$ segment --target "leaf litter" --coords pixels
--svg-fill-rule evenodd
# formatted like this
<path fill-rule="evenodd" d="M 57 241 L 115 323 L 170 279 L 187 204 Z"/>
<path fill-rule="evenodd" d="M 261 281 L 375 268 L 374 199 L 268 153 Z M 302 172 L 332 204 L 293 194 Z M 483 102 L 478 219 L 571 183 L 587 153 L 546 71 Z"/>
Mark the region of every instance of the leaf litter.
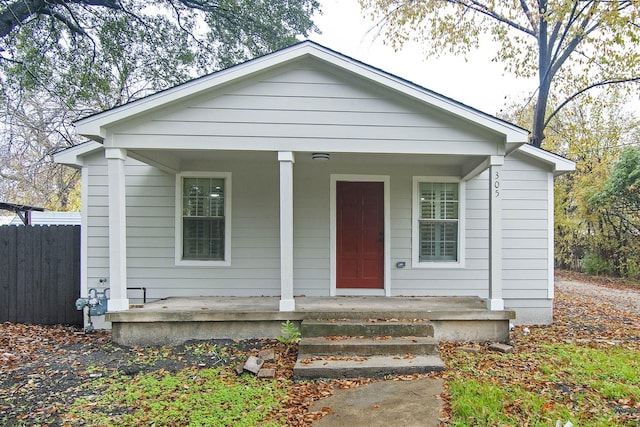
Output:
<path fill-rule="evenodd" d="M 3 425 L 64 425 L 63 418 L 71 404 L 79 398 L 99 392 L 86 385 L 97 378 L 107 377 L 118 372 L 133 376 L 146 372 L 176 372 L 183 369 L 226 366 L 231 370 L 237 362 L 266 348 L 274 348 L 277 358 L 268 367 L 276 369 L 276 379 L 288 385 L 288 396 L 282 411 L 290 426 L 306 426 L 331 412 L 331 408 L 323 407 L 318 411 L 309 412 L 312 402 L 331 396 L 335 390 L 348 389 L 372 383 L 375 379 L 364 379 L 300 382 L 290 381 L 297 354 L 297 345 L 285 345 L 274 340 L 228 341 L 206 341 L 173 347 L 127 348 L 112 344 L 108 331 L 86 334 L 72 327 L 27 325 L 3 323 L 0 327 L 0 421 Z M 603 410 L 602 405 L 589 399 L 577 401 L 583 392 L 593 396 L 594 390 L 587 384 L 544 380 L 542 357 L 529 357 L 536 354 L 544 356 L 548 346 L 569 344 L 589 348 L 603 349 L 619 347 L 630 349 L 640 356 L 640 316 L 625 310 L 605 299 L 590 295 L 570 294 L 556 288 L 553 325 L 528 326 L 529 334 L 524 334 L 524 327 L 516 326 L 510 334 L 514 352 L 508 356 L 488 351 L 489 343 L 464 343 L 440 342 L 440 353 L 448 368 L 446 372 L 429 375 L 445 379 L 444 404 L 441 425 L 447 426 L 451 419 L 450 396 L 446 382 L 458 378 L 483 378 L 504 386 L 513 384 L 550 399 L 542 409 L 551 409 L 558 400 L 566 404 L 573 402 L 578 411 L 596 413 Z M 640 401 L 632 397 L 604 399 L 605 407 L 614 409 L 622 425 L 638 425 L 640 421 Z M 503 408 L 522 420 L 522 425 L 530 425 L 526 418 L 532 414 L 522 413 L 517 402 L 511 402 Z M 618 289 L 630 289 L 622 283 L 589 279 L 590 284 Z M 386 378 L 387 380 L 408 381 L 427 377 L 427 375 L 406 375 Z M 562 275 L 562 279 L 586 281 L 581 277 Z"/>

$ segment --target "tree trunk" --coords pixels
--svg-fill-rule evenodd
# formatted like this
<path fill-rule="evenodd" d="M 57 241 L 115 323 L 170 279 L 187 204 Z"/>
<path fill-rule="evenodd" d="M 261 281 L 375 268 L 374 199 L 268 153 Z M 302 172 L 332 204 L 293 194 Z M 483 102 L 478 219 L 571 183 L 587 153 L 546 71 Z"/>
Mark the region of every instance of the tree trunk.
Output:
<path fill-rule="evenodd" d="M 49 15 L 62 22 L 77 32 L 81 30 L 72 19 L 69 19 L 60 13 L 55 13 L 52 8 L 58 5 L 71 5 L 76 4 L 90 6 L 101 6 L 116 10 L 121 10 L 122 6 L 118 0 L 16 0 L 4 6 L 4 10 L 0 11 L 0 39 L 4 38 L 14 29 L 24 23 L 29 19 L 37 15 Z"/>
<path fill-rule="evenodd" d="M 530 138 L 530 144 L 536 147 L 540 147 L 545 137 L 544 133 L 545 125 L 545 118 L 549 93 L 550 91 L 550 78 L 546 81 L 541 83 L 539 88 L 538 95 L 534 111 L 533 129 Z"/>
<path fill-rule="evenodd" d="M 552 78 L 551 73 L 551 51 L 548 40 L 547 23 L 545 16 L 547 5 L 547 0 L 540 0 L 539 5 L 539 11 L 540 15 L 539 22 L 538 47 L 539 49 L 538 66 L 539 86 L 537 100 L 534 109 L 534 116 L 532 132 L 530 138 L 530 144 L 539 148 L 544 140 L 545 116 Z"/>

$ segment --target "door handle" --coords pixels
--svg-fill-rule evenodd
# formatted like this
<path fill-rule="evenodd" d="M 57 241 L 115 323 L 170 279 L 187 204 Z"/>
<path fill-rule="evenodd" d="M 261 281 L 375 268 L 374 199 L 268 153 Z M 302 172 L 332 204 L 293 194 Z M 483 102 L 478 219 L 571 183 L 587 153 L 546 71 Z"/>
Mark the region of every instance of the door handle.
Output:
<path fill-rule="evenodd" d="M 381 232 L 379 235 L 378 242 L 380 243 L 384 243 L 384 233 Z"/>

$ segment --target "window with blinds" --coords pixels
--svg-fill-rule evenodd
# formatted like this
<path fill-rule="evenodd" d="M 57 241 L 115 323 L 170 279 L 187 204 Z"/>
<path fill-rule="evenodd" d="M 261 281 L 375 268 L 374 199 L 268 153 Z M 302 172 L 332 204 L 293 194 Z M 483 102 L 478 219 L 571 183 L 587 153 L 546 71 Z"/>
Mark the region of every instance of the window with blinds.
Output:
<path fill-rule="evenodd" d="M 225 178 L 200 177 L 182 177 L 182 259 L 189 260 L 225 261 Z"/>
<path fill-rule="evenodd" d="M 419 251 L 418 256 L 420 262 L 439 261 L 458 261 L 458 248 L 459 210 L 460 206 L 459 197 L 459 184 L 446 182 L 420 182 L 418 191 L 419 203 L 418 209 L 419 213 L 418 223 L 419 231 Z"/>

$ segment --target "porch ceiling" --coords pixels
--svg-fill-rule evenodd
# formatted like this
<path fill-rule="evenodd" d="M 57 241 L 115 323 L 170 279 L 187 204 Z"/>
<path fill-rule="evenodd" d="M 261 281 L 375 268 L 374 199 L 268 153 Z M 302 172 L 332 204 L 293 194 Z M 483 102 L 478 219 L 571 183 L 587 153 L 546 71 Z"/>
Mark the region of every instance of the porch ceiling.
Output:
<path fill-rule="evenodd" d="M 243 161 L 272 162 L 277 165 L 277 152 L 271 151 L 240 151 L 218 150 L 142 150 L 138 149 L 128 151 L 131 157 L 162 169 L 171 173 L 192 169 L 192 164 L 197 163 L 226 162 Z M 460 171 L 461 176 L 483 162 L 488 157 L 484 156 L 462 155 L 419 154 L 346 153 L 329 153 L 331 158 L 325 163 L 333 165 L 368 165 L 375 166 L 380 165 L 391 166 L 396 165 L 415 166 L 438 166 L 456 168 Z M 318 164 L 322 161 L 312 160 L 312 152 L 295 152 L 295 164 Z"/>

